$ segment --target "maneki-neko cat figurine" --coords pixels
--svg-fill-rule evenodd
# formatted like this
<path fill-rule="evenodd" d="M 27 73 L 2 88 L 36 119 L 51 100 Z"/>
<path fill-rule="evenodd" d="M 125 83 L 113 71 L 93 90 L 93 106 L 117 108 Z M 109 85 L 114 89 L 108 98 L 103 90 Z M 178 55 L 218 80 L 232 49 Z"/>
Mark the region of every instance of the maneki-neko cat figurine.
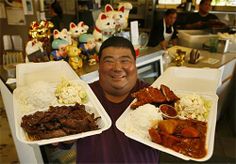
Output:
<path fill-rule="evenodd" d="M 49 59 L 46 52 L 43 48 L 43 43 L 37 40 L 37 39 L 33 39 L 29 41 L 28 41 L 25 48 L 26 55 L 25 58 L 25 62 L 45 62 L 49 61 Z"/>
<path fill-rule="evenodd" d="M 50 53 L 51 49 L 50 38 L 51 34 L 51 30 L 53 27 L 54 26 L 52 22 L 44 20 L 39 23 L 35 21 L 32 22 L 30 26 L 29 33 L 29 40 L 35 39 L 43 43 L 43 49 L 48 53 Z"/>
<path fill-rule="evenodd" d="M 78 44 L 78 39 L 80 35 L 87 33 L 87 32 L 89 28 L 89 26 L 88 26 L 82 21 L 80 21 L 76 26 L 76 24 L 72 22 L 70 23 L 70 27 L 69 32 L 71 36 L 73 44 L 79 45 Z"/>
<path fill-rule="evenodd" d="M 66 30 L 68 29 L 64 28 L 60 31 L 56 29 L 53 31 L 53 37 L 55 41 L 57 39 L 64 40 L 69 43 L 67 44 L 70 45 L 72 44 L 72 39 L 70 33 Z"/>
<path fill-rule="evenodd" d="M 108 3 L 105 7 L 105 12 L 107 16 L 113 19 L 114 19 L 116 25 L 115 27 L 115 31 L 116 33 L 118 32 L 122 32 L 120 31 L 127 27 L 128 21 L 125 16 L 125 10 L 124 6 L 121 6 L 120 9 L 119 7 L 117 11 L 113 9 L 113 7 L 109 4 Z"/>
<path fill-rule="evenodd" d="M 50 60 L 56 60 L 54 61 L 63 60 L 67 60 L 67 56 L 66 47 L 67 46 L 72 44 L 72 40 L 70 35 L 68 31 L 66 30 L 68 29 L 63 29 L 60 31 L 59 32 L 56 28 L 53 32 L 53 36 L 54 40 L 52 42 L 52 46 L 53 50 L 50 54 Z"/>
<path fill-rule="evenodd" d="M 96 43 L 96 48 L 97 52 L 99 50 L 102 43 L 104 41 L 115 33 L 115 30 L 116 24 L 114 19 L 109 17 L 103 12 L 101 12 L 98 17 L 95 23 L 95 28 L 93 32 L 93 35 L 95 39 Z"/>

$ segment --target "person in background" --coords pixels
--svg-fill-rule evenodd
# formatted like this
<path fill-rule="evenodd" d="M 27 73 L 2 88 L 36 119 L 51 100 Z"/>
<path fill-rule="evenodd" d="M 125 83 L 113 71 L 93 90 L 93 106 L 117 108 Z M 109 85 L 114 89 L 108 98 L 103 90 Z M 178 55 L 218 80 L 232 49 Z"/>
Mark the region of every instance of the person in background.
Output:
<path fill-rule="evenodd" d="M 77 163 L 155 163 L 155 164 L 159 163 L 159 151 L 126 137 L 124 133 L 118 130 L 115 124 L 116 121 L 121 115 L 133 100 L 132 95 L 130 94 L 150 85 L 138 79 L 136 64 L 136 56 L 134 48 L 130 41 L 122 37 L 115 36 L 107 39 L 101 46 L 98 54 L 99 58 L 99 80 L 90 84 L 91 88 L 102 105 L 112 120 L 112 124 L 110 128 L 100 134 L 80 139 L 77 140 Z"/>
<path fill-rule="evenodd" d="M 213 14 L 209 13 L 209 12 L 211 9 L 212 8 L 211 5 L 212 0 L 201 0 L 199 5 L 199 9 L 198 13 L 194 13 L 189 15 L 186 20 L 186 24 L 184 25 L 184 29 L 205 29 L 214 26 L 220 26 L 225 24 L 221 22 L 220 22 L 218 18 Z"/>
<path fill-rule="evenodd" d="M 177 11 L 174 9 L 168 9 L 165 13 L 165 14 L 164 18 L 158 21 L 153 27 L 151 31 L 148 45 L 151 46 L 157 46 L 159 43 L 162 49 L 166 49 L 171 45 L 169 44 L 176 45 L 177 39 L 177 32 L 175 27 L 174 24 L 177 18 Z"/>
<path fill-rule="evenodd" d="M 52 31 L 55 29 L 58 29 L 59 31 L 62 30 L 62 25 L 63 11 L 59 3 L 60 2 L 58 2 L 55 0 L 50 6 L 50 13 L 51 17 L 50 21 L 54 24 L 54 28 L 53 27 Z"/>

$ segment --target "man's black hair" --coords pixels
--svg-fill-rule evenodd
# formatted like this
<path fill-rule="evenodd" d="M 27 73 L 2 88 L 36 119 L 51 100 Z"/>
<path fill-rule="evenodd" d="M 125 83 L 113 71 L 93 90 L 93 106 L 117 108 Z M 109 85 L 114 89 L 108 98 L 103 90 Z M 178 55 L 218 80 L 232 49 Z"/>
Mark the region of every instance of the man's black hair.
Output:
<path fill-rule="evenodd" d="M 200 5 L 201 5 L 207 1 L 213 2 L 211 1 L 213 0 L 201 0 L 199 4 Z"/>
<path fill-rule="evenodd" d="M 98 54 L 99 59 L 99 61 L 102 55 L 102 51 L 106 48 L 110 47 L 125 48 L 130 49 L 132 54 L 135 60 L 136 58 L 136 54 L 133 46 L 131 42 L 127 39 L 123 37 L 115 36 L 113 36 L 109 38 L 103 42 L 101 46 Z"/>
<path fill-rule="evenodd" d="M 176 14 L 177 12 L 177 10 L 175 9 L 167 9 L 165 13 L 165 17 L 166 16 L 173 14 Z"/>

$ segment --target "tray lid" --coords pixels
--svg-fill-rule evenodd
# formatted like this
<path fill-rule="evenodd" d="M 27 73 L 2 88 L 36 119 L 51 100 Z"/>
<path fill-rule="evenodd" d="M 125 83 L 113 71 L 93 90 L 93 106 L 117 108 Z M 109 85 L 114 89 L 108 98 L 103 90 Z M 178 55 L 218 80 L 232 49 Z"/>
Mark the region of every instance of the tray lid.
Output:
<path fill-rule="evenodd" d="M 75 80 L 79 78 L 77 74 L 75 72 L 70 66 L 67 62 L 63 61 L 49 61 L 51 62 L 35 63 L 26 63 L 18 64 L 16 67 L 16 75 L 17 87 L 24 86 L 32 83 L 36 81 L 40 81 L 43 80 L 49 82 L 57 82 L 61 81 L 62 78 L 65 78 L 69 80 Z"/>
<path fill-rule="evenodd" d="M 215 94 L 218 86 L 220 85 L 221 81 L 221 71 L 217 69 L 205 68 L 200 68 L 180 67 L 170 67 L 151 85 L 158 87 L 161 85 L 159 84 L 164 84 L 170 87 L 171 89 L 176 90 L 190 91 L 200 93 L 204 93 Z"/>

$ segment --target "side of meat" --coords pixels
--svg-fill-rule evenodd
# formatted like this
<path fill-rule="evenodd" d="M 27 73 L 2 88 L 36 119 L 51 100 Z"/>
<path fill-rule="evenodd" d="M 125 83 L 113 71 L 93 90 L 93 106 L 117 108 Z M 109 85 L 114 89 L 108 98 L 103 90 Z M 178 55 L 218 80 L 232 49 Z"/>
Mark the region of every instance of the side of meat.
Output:
<path fill-rule="evenodd" d="M 166 99 L 164 95 L 163 95 L 159 89 L 155 88 L 154 88 L 150 86 L 151 87 L 144 88 L 137 92 L 133 94 L 132 95 L 132 96 L 137 98 L 137 101 L 131 105 L 131 108 L 134 109 L 138 107 L 139 106 L 149 103 L 162 103 L 166 101 Z"/>
<path fill-rule="evenodd" d="M 37 112 L 31 115 L 26 115 L 22 117 L 21 127 L 26 131 L 28 135 L 31 140 L 36 140 L 45 139 L 64 136 L 92 130 L 94 130 L 98 129 L 98 126 L 96 122 L 97 118 L 95 118 L 93 113 L 89 114 L 85 109 L 84 105 L 75 104 L 75 106 L 64 106 L 50 107 L 48 111 L 44 112 Z"/>
<path fill-rule="evenodd" d="M 170 120 L 163 120 L 158 122 L 158 129 L 162 132 L 169 134 L 173 134 L 175 131 L 178 124 L 178 121 L 177 121 L 173 119 L 168 119 Z"/>
<path fill-rule="evenodd" d="M 160 104 L 163 103 L 170 103 L 179 100 L 179 98 L 175 95 L 173 91 L 172 91 L 166 86 L 162 84 L 161 83 L 160 90 L 151 86 L 144 88 L 132 94 L 132 97 L 134 97 L 138 100 L 137 101 L 131 104 L 131 108 L 134 109 L 145 104 L 150 103 Z"/>
<path fill-rule="evenodd" d="M 205 146 L 206 142 L 206 134 L 207 124 L 204 122 L 193 120 L 168 119 L 170 120 L 163 120 L 159 122 L 158 123 L 158 127 L 149 129 L 149 134 L 151 137 L 152 141 L 159 144 L 171 149 L 175 151 L 191 157 L 197 158 L 201 158 L 205 156 L 206 154 L 206 150 Z"/>
<path fill-rule="evenodd" d="M 160 88 L 162 92 L 165 96 L 168 102 L 173 102 L 179 100 L 179 98 L 175 95 L 173 91 L 169 90 L 171 89 L 166 86 L 162 84 L 161 83 Z"/>

